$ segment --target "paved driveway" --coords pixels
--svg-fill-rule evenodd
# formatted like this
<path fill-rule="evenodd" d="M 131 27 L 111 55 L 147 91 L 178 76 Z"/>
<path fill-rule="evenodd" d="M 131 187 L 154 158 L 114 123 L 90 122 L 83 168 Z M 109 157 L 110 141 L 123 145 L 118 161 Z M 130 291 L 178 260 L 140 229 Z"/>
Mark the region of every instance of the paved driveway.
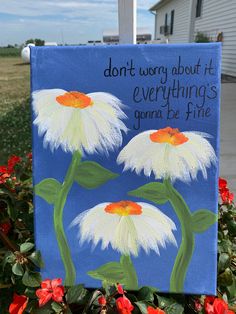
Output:
<path fill-rule="evenodd" d="M 228 180 L 229 188 L 236 194 L 236 83 L 222 83 L 221 104 L 221 142 L 220 175 Z"/>

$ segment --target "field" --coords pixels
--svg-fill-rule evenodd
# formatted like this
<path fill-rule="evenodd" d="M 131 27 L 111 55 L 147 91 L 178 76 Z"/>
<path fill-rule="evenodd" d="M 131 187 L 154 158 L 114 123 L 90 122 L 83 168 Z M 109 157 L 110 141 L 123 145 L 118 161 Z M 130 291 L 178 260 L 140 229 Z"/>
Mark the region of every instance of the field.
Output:
<path fill-rule="evenodd" d="M 23 155 L 31 150 L 31 137 L 30 122 L 31 118 L 29 97 L 30 93 L 30 65 L 22 63 L 21 57 L 6 56 L 2 58 L 0 53 L 0 113 L 0 164 L 5 162 L 9 155 L 14 154 Z M 1 53 L 2 48 L 1 47 L 0 52 Z"/>
<path fill-rule="evenodd" d="M 21 52 L 20 48 L 16 48 L 12 47 L 13 48 L 4 47 L 0 47 L 0 57 L 16 57 L 20 56 L 20 50 Z"/>

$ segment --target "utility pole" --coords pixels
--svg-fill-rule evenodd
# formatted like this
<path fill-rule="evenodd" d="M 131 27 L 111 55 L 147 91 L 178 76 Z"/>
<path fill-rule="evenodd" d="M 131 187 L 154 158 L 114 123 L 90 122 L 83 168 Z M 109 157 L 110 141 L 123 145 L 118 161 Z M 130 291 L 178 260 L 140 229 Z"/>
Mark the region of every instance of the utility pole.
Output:
<path fill-rule="evenodd" d="M 118 6 L 119 26 L 119 43 L 122 44 L 136 44 L 136 13 L 137 9 L 136 0 L 118 0 Z"/>

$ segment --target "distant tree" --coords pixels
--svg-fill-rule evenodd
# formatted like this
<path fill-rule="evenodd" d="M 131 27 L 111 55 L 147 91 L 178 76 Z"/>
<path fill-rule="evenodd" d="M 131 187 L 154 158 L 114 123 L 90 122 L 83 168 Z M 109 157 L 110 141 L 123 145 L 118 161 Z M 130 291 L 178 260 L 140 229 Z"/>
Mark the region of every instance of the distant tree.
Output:
<path fill-rule="evenodd" d="M 45 42 L 44 40 L 38 39 L 36 37 L 35 41 L 35 45 L 38 46 L 44 46 Z"/>
<path fill-rule="evenodd" d="M 210 42 L 210 38 L 208 36 L 201 32 L 199 32 L 196 34 L 195 41 L 197 43 L 206 43 Z"/>
<path fill-rule="evenodd" d="M 29 45 L 27 44 L 33 43 L 34 45 L 35 41 L 35 40 L 31 38 L 32 39 L 28 39 L 25 43 L 25 45 Z"/>
<path fill-rule="evenodd" d="M 31 43 L 35 44 L 37 46 L 44 46 L 45 42 L 44 40 L 36 38 L 35 39 L 31 38 L 32 39 L 28 39 L 25 43 L 25 45 L 27 45 Z"/>

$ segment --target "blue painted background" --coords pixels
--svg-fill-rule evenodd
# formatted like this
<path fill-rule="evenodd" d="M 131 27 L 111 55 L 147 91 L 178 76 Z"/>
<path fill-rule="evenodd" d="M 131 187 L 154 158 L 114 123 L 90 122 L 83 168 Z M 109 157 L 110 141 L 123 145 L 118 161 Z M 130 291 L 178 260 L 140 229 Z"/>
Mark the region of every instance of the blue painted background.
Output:
<path fill-rule="evenodd" d="M 158 129 L 168 126 L 177 127 L 182 131 L 192 130 L 210 133 L 213 137 L 210 141 L 218 156 L 219 152 L 219 132 L 220 58 L 221 50 L 219 44 L 187 44 L 185 45 L 153 45 L 82 47 L 35 47 L 31 49 L 31 55 L 32 91 L 43 89 L 60 88 L 70 91 L 75 90 L 85 93 L 97 92 L 102 91 L 111 93 L 120 99 L 128 107 L 125 111 L 131 120 L 124 121 L 130 130 L 124 137 L 123 148 L 131 138 L 146 129 Z M 110 56 L 114 65 L 124 65 L 132 58 L 136 66 L 147 66 L 162 65 L 170 67 L 177 64 L 179 55 L 182 57 L 182 63 L 186 65 L 193 65 L 201 57 L 201 64 L 205 65 L 212 57 L 214 69 L 214 75 L 198 76 L 182 75 L 179 79 L 182 84 L 212 84 L 217 86 L 218 97 L 213 100 L 206 100 L 205 106 L 211 108 L 211 117 L 203 119 L 193 119 L 186 121 L 184 115 L 178 120 L 169 120 L 151 119 L 143 120 L 141 129 L 137 131 L 133 130 L 134 110 L 155 110 L 162 104 L 152 103 L 145 103 L 135 104 L 132 99 L 133 89 L 137 86 L 154 86 L 160 84 L 160 77 L 156 76 L 150 77 L 121 77 L 105 78 L 102 73 L 107 66 Z M 94 190 L 87 190 L 79 187 L 75 182 L 68 197 L 64 212 L 64 225 L 74 261 L 77 271 L 77 283 L 84 283 L 88 287 L 100 287 L 100 282 L 86 275 L 87 271 L 95 269 L 106 262 L 119 260 L 120 254 L 110 249 L 102 251 L 99 246 L 91 252 L 91 245 L 80 246 L 77 239 L 77 228 L 69 229 L 69 224 L 79 213 L 101 202 L 112 202 L 127 198 L 127 192 L 154 180 L 154 176 L 148 180 L 144 175 L 139 176 L 129 171 L 122 173 L 123 167 L 116 164 L 117 151 L 106 157 L 100 155 L 88 156 L 84 159 L 94 160 L 113 171 L 121 174 L 118 178 Z M 216 284 L 217 224 L 202 234 L 197 234 L 195 249 L 185 282 L 184 291 L 188 293 L 215 294 Z M 44 278 L 64 277 L 64 269 L 60 257 L 53 226 L 53 206 L 45 202 L 42 198 L 35 196 L 35 232 L 37 248 L 41 250 L 45 263 L 45 268 L 41 270 Z M 172 245 L 167 245 L 167 249 L 160 249 L 160 256 L 154 253 L 147 255 L 142 251 L 138 258 L 132 258 L 134 264 L 137 271 L 140 285 L 149 285 L 157 287 L 162 292 L 168 292 L 170 275 L 178 249 Z M 49 148 L 43 148 L 43 138 L 38 136 L 37 127 L 33 126 L 33 155 L 34 185 L 44 179 L 52 176 L 62 183 L 72 157 L 70 153 L 65 153 L 59 149 L 52 153 Z M 202 174 L 198 174 L 197 180 L 187 184 L 177 181 L 174 186 L 184 197 L 192 212 L 201 208 L 205 208 L 217 213 L 218 168 L 212 167 L 208 171 L 208 179 L 204 180 Z M 179 222 L 173 210 L 169 204 L 157 206 L 175 222 L 177 229 L 174 233 L 179 246 L 181 242 L 181 232 Z M 187 100 L 181 100 L 171 99 L 171 105 L 183 111 L 186 106 Z M 141 200 L 130 196 L 130 200 Z M 168 86 L 173 78 L 169 76 Z M 200 101 L 192 98 L 193 103 Z"/>

